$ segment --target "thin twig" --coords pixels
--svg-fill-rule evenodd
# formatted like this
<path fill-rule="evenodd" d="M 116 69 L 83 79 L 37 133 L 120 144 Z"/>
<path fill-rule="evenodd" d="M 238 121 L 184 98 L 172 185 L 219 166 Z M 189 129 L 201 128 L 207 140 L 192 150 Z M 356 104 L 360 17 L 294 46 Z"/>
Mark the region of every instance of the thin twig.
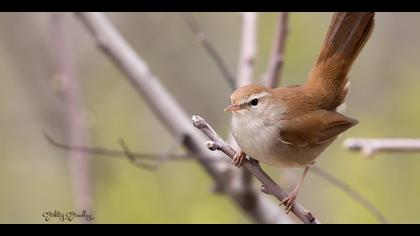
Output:
<path fill-rule="evenodd" d="M 347 184 L 330 174 L 319 167 L 315 166 L 311 167 L 313 173 L 315 173 L 327 181 L 341 190 L 358 203 L 374 215 L 374 216 L 380 223 L 384 224 L 388 224 L 388 222 L 381 211 L 372 203 L 363 196 L 357 191 L 353 189 L 350 185 Z"/>
<path fill-rule="evenodd" d="M 233 75 L 229 70 L 226 64 L 223 60 L 220 54 L 209 40 L 192 13 L 182 13 L 181 15 L 191 31 L 193 32 L 195 36 L 197 41 L 201 44 L 210 57 L 214 62 L 218 68 L 222 75 L 229 85 L 232 91 L 236 88 L 235 83 L 235 79 Z"/>
<path fill-rule="evenodd" d="M 184 142 L 183 138 L 185 137 L 174 138 L 174 142 L 167 151 L 167 152 L 161 154 L 156 158 L 154 163 L 150 164 L 142 162 L 141 163 L 137 157 L 132 153 L 122 138 L 119 139 L 119 143 L 121 147 L 122 147 L 125 154 L 132 164 L 143 169 L 150 170 L 154 170 L 161 166 L 162 163 L 170 159 L 175 149 L 180 146 L 180 144 Z"/>
<path fill-rule="evenodd" d="M 65 100 L 68 119 L 68 128 L 70 143 L 74 145 L 86 144 L 88 140 L 82 113 L 78 107 L 80 103 L 74 63 L 74 57 L 72 53 L 72 44 L 70 40 L 68 19 L 66 13 L 53 13 L 51 16 L 52 27 L 55 50 L 57 57 L 57 68 L 58 78 L 62 85 L 62 90 L 58 90 Z M 84 153 L 69 151 L 69 167 L 72 178 L 73 188 L 75 199 L 75 205 L 80 212 L 85 211 L 92 214 L 92 198 L 90 182 L 90 165 L 89 160 Z M 90 223 L 92 222 L 81 217 L 81 223 Z"/>
<path fill-rule="evenodd" d="M 415 152 L 420 152 L 420 139 L 409 139 L 405 138 L 401 139 L 379 139 L 357 138 L 349 138 L 344 141 L 344 145 L 348 150 L 355 151 L 359 151 L 363 153 L 367 157 L 371 157 L 375 154 L 379 152 L 408 152 L 406 153 Z"/>
<path fill-rule="evenodd" d="M 185 111 L 162 85 L 157 77 L 152 73 L 144 60 L 131 48 L 127 42 L 102 13 L 77 13 L 80 19 L 85 25 L 99 47 L 124 74 L 137 93 L 142 96 L 160 121 L 164 124 L 170 133 L 175 137 L 179 137 L 179 135 L 184 135 L 185 139 L 183 145 L 217 183 L 226 182 L 225 186 L 229 186 L 229 179 L 226 175 L 226 167 L 225 163 L 216 161 L 212 162 L 207 161 L 209 158 L 219 160 L 224 160 L 223 156 L 213 152 L 209 152 L 203 145 L 206 140 L 202 134 L 191 126 L 191 122 Z M 224 187 L 224 191 L 243 212 L 255 222 L 262 223 L 292 223 L 293 221 L 282 212 L 277 210 L 273 202 L 258 191 L 246 192 L 235 191 L 228 187 Z M 252 195 L 253 201 L 244 201 L 244 199 L 252 199 L 248 195 Z"/>
<path fill-rule="evenodd" d="M 208 148 L 213 151 L 218 150 L 222 152 L 232 159 L 234 158 L 236 151 L 220 137 L 208 123 L 202 118 L 198 116 L 193 116 L 192 118 L 194 126 L 202 131 L 210 140 L 206 142 Z M 253 174 L 264 186 L 264 192 L 272 195 L 280 201 L 287 197 L 287 193 L 276 184 L 258 165 L 254 164 L 248 160 L 245 160 L 243 166 L 247 170 Z M 309 224 L 320 223 L 313 215 L 310 211 L 304 209 L 299 203 L 295 202 L 291 210 L 302 222 Z"/>
<path fill-rule="evenodd" d="M 130 161 L 132 164 L 140 168 L 147 170 L 153 170 L 157 169 L 160 165 L 162 163 L 160 158 L 156 159 L 158 160 L 152 164 L 150 164 L 138 161 L 138 159 L 133 155 L 128 147 L 125 143 L 123 139 L 119 139 L 119 143 L 123 150 L 125 155 Z"/>
<path fill-rule="evenodd" d="M 55 140 L 44 131 L 44 136 L 49 143 L 61 149 L 93 155 L 105 156 L 112 157 L 116 157 L 121 158 L 126 157 L 126 153 L 124 151 L 99 147 L 74 146 L 58 142 Z M 155 161 L 161 158 L 162 154 L 148 153 L 135 153 L 131 152 L 131 156 L 137 159 L 140 159 L 148 161 Z M 191 155 L 187 154 L 180 154 L 170 153 L 170 160 L 192 160 Z"/>
<path fill-rule="evenodd" d="M 285 46 L 288 33 L 288 15 L 287 11 L 282 13 L 279 13 L 278 18 L 277 27 L 274 39 L 273 38 L 273 43 L 270 60 L 268 66 L 263 83 L 266 86 L 272 88 L 276 86 L 280 82 L 280 78 L 283 67 Z"/>
<path fill-rule="evenodd" d="M 251 84 L 253 80 L 256 49 L 257 16 L 257 12 L 241 12 L 242 20 L 242 31 L 239 61 L 238 68 L 238 77 L 237 81 L 240 83 L 236 86 L 240 87 L 244 85 Z"/>

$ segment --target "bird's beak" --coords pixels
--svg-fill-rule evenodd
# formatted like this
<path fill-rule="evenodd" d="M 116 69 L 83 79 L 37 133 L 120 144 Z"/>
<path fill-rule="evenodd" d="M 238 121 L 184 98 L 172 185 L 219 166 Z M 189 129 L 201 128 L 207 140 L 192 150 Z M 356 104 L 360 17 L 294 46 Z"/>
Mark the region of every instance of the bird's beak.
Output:
<path fill-rule="evenodd" d="M 228 106 L 223 110 L 226 111 L 232 112 L 237 111 L 241 109 L 242 109 L 242 107 L 238 105 L 234 104 L 232 104 Z"/>

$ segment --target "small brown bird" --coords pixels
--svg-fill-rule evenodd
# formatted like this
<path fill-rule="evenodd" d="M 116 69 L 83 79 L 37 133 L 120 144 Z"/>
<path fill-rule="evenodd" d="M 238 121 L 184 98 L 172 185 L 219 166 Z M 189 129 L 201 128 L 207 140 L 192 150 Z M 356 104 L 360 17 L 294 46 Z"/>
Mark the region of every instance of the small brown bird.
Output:
<path fill-rule="evenodd" d="M 337 107 L 342 104 L 349 90 L 347 75 L 354 61 L 368 39 L 373 29 L 374 23 L 374 13 L 355 13 L 346 12 L 334 14 L 319 56 L 309 75 L 307 82 L 301 86 L 283 87 L 272 89 L 254 84 L 242 86 L 231 94 L 231 103 L 225 110 L 233 113 L 232 120 L 232 132 L 241 150 L 234 158 L 233 165 L 241 166 L 246 155 L 264 163 L 275 166 L 286 166 L 305 167 L 305 170 L 294 190 L 281 202 L 286 206 L 287 213 L 291 210 L 300 187 L 310 167 L 315 163 L 315 159 L 331 144 L 338 135 L 357 124 L 357 120 L 345 116 L 336 111 Z"/>

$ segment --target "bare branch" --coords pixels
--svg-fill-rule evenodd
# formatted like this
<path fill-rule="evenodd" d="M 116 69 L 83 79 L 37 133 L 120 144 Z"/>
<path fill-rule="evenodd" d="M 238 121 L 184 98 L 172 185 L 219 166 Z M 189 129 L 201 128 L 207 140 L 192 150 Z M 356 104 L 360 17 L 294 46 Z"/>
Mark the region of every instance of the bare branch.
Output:
<path fill-rule="evenodd" d="M 314 166 L 313 165 L 312 170 L 312 171 L 327 181 L 341 190 L 358 203 L 374 215 L 380 223 L 384 224 L 388 224 L 388 222 L 381 211 L 372 203 L 355 190 L 350 186 L 322 169 L 320 167 Z"/>
<path fill-rule="evenodd" d="M 181 15 L 191 31 L 193 32 L 195 36 L 197 41 L 201 44 L 210 57 L 214 62 L 218 68 L 224 78 L 228 83 L 232 91 L 236 88 L 235 83 L 235 78 L 229 70 L 226 64 L 223 60 L 219 53 L 215 48 L 206 35 L 202 30 L 198 22 L 192 13 L 182 13 Z"/>
<path fill-rule="evenodd" d="M 261 193 L 257 190 L 250 192 L 241 192 L 229 187 L 230 179 L 226 174 L 226 163 L 217 161 L 213 162 L 207 162 L 208 158 L 223 160 L 223 156 L 216 153 L 210 152 L 202 145 L 206 140 L 200 132 L 191 126 L 191 122 L 185 112 L 172 96 L 161 84 L 158 79 L 151 71 L 143 59 L 139 57 L 102 13 L 76 13 L 88 29 L 98 45 L 103 51 L 117 66 L 124 74 L 135 90 L 144 98 L 146 102 L 152 109 L 155 114 L 168 129 L 174 137 L 184 136 L 185 138 L 183 145 L 217 183 L 225 183 L 224 187 L 224 191 L 253 221 L 261 223 L 291 223 L 292 221 L 282 212 L 277 210 L 274 204 Z M 252 201 L 243 199 L 254 199 Z M 254 197 L 249 198 L 249 194 Z"/>
<path fill-rule="evenodd" d="M 220 137 L 206 121 L 202 118 L 198 116 L 193 116 L 192 118 L 194 126 L 202 131 L 210 140 L 206 142 L 206 146 L 213 151 L 217 150 L 221 151 L 226 154 L 229 158 L 233 159 L 235 155 L 236 151 Z M 259 166 L 254 164 L 248 160 L 245 160 L 243 167 L 250 172 L 263 184 L 265 193 L 269 193 L 275 197 L 280 201 L 287 197 L 287 193 L 278 186 Z M 299 218 L 302 222 L 311 224 L 319 222 L 313 215 L 310 211 L 305 210 L 300 204 L 296 202 L 292 207 L 291 211 Z"/>
<path fill-rule="evenodd" d="M 354 151 L 358 151 L 362 152 L 365 156 L 370 157 L 379 152 L 420 152 L 420 139 L 379 139 L 357 138 L 349 138 L 344 141 L 344 146 L 349 150 Z"/>
<path fill-rule="evenodd" d="M 124 151 L 125 154 L 132 164 L 140 168 L 147 170 L 154 170 L 158 168 L 162 162 L 163 161 L 162 158 L 158 158 L 157 161 L 152 164 L 150 164 L 138 161 L 135 157 L 131 152 L 128 147 L 123 140 L 124 139 L 120 139 L 119 142 L 120 145 Z"/>
<path fill-rule="evenodd" d="M 48 142 L 54 146 L 66 150 L 94 155 L 123 158 L 126 157 L 126 153 L 124 151 L 112 149 L 108 149 L 100 147 L 73 146 L 68 144 L 60 143 L 55 140 L 44 131 L 44 135 Z M 155 161 L 160 158 L 163 154 L 147 153 L 135 153 L 131 152 L 131 156 L 135 158 L 150 161 Z M 170 153 L 170 160 L 192 160 L 191 155 L 185 154 L 180 154 Z M 210 161 L 216 161 L 214 160 L 207 160 Z"/>
<path fill-rule="evenodd" d="M 251 84 L 253 80 L 256 50 L 257 16 L 257 12 L 241 12 L 242 20 L 242 31 L 240 51 L 237 80 L 237 86 L 240 87 L 244 85 Z"/>
<path fill-rule="evenodd" d="M 183 139 L 181 138 L 175 138 L 175 142 L 173 144 L 167 151 L 167 152 L 160 155 L 156 158 L 154 163 L 150 164 L 142 162 L 139 161 L 133 154 L 125 143 L 123 139 L 119 139 L 119 143 L 120 145 L 123 149 L 125 154 L 132 164 L 143 169 L 150 170 L 154 170 L 158 168 L 163 162 L 168 160 L 170 159 L 173 152 L 183 141 Z"/>
<path fill-rule="evenodd" d="M 59 91 L 64 98 L 66 104 L 66 108 L 68 116 L 68 130 L 70 142 L 73 145 L 87 144 L 88 140 L 82 113 L 78 107 L 80 103 L 74 65 L 74 58 L 72 52 L 69 31 L 67 13 L 53 13 L 51 16 L 52 30 L 57 61 L 57 78 L 62 85 Z M 89 160 L 84 153 L 69 151 L 69 167 L 72 178 L 73 188 L 75 199 L 75 205 L 79 211 L 86 211 L 92 214 L 92 198 L 90 180 Z M 91 223 L 91 222 L 82 217 L 82 223 Z"/>
<path fill-rule="evenodd" d="M 285 46 L 288 33 L 288 15 L 287 11 L 282 13 L 279 13 L 278 18 L 277 27 L 274 39 L 273 40 L 273 44 L 271 52 L 271 56 L 266 73 L 264 79 L 263 84 L 268 87 L 272 88 L 276 86 L 280 82 L 280 78 L 283 66 Z"/>

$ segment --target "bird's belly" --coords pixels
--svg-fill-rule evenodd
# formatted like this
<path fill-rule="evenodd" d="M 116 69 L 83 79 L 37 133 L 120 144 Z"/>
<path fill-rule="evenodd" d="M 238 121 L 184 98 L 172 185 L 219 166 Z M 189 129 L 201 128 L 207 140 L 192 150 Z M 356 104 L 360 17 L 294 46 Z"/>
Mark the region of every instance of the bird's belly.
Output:
<path fill-rule="evenodd" d="M 250 127 L 244 128 L 244 126 L 237 126 L 233 125 L 232 127 L 233 135 L 242 151 L 252 158 L 273 166 L 294 167 L 307 166 L 313 164 L 314 161 L 319 155 L 332 141 L 316 145 L 310 145 L 303 147 L 298 147 L 287 144 L 279 140 L 277 131 L 272 128 L 263 125 L 258 127 Z"/>
<path fill-rule="evenodd" d="M 318 146 L 294 147 L 284 143 L 278 142 L 276 147 L 275 147 L 270 151 L 266 152 L 262 151 L 258 153 L 255 153 L 256 159 L 273 166 L 294 167 L 308 166 L 313 164 L 315 160 L 320 154 L 327 146 L 327 145 Z"/>

